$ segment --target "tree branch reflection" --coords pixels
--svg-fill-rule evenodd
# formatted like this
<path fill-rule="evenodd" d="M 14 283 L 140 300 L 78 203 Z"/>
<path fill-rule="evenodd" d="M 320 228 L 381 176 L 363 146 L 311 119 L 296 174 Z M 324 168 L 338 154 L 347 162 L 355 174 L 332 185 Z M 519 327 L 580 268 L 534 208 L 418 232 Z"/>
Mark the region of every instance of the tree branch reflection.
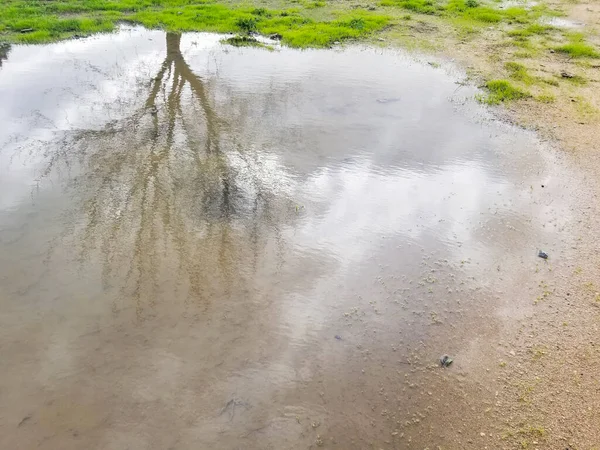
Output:
<path fill-rule="evenodd" d="M 82 172 L 74 180 L 74 191 L 84 206 L 84 220 L 77 236 L 81 261 L 93 258 L 97 249 L 102 255 L 103 281 L 106 289 L 119 289 L 121 296 L 114 306 L 115 312 L 126 307 L 133 296 L 138 317 L 149 317 L 157 301 L 168 302 L 178 298 L 203 304 L 246 291 L 252 283 L 257 270 L 267 265 L 271 271 L 279 264 L 265 257 L 264 247 L 271 241 L 282 247 L 280 228 L 295 217 L 292 203 L 273 192 L 271 179 L 265 180 L 261 153 L 249 151 L 228 122 L 228 109 L 217 112 L 214 96 L 209 84 L 193 72 L 181 52 L 181 34 L 167 33 L 166 38 L 166 57 L 148 87 L 147 97 L 142 107 L 126 119 L 111 123 L 103 129 L 80 131 L 68 141 L 68 151 L 59 154 L 79 155 Z M 281 247 L 272 253 L 282 255 Z"/>

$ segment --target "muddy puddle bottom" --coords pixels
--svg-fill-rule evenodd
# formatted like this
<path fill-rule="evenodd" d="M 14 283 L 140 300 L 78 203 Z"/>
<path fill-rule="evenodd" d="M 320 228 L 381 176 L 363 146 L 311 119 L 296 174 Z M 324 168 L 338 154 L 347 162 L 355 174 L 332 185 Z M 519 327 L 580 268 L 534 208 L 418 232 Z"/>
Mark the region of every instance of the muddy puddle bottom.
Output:
<path fill-rule="evenodd" d="M 493 402 L 494 391 L 479 379 L 478 362 L 488 357 L 497 332 L 531 304 L 527 275 L 550 264 L 536 257 L 539 248 L 552 248 L 551 258 L 569 253 L 575 220 L 570 207 L 578 178 L 531 134 L 498 121 L 473 101 L 474 89 L 461 85 L 462 73 L 396 52 L 353 47 L 326 51 L 242 49 L 220 44 L 221 36 L 124 29 L 117 33 L 53 45 L 7 49 L 0 71 L 0 349 L 0 448 L 15 449 L 161 449 L 436 448 L 460 436 L 481 435 L 472 425 L 474 402 Z M 440 369 L 437 358 L 446 353 L 455 359 L 451 368 Z"/>

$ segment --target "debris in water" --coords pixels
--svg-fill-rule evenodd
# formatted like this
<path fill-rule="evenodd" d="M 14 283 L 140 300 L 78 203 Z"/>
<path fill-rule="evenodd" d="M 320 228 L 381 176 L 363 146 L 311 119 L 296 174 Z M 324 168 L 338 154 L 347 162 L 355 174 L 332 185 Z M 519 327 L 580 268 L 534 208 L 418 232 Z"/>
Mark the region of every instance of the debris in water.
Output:
<path fill-rule="evenodd" d="M 400 97 L 395 97 L 391 98 L 387 98 L 377 99 L 376 101 L 379 103 L 383 104 L 387 104 L 397 102 L 401 100 Z"/>
<path fill-rule="evenodd" d="M 453 363 L 453 359 L 451 358 L 447 355 L 442 355 L 444 356 L 440 357 L 440 363 L 442 367 L 448 367 Z"/>
<path fill-rule="evenodd" d="M 538 253 L 538 257 L 542 258 L 543 259 L 548 259 L 549 255 L 545 252 L 542 250 L 541 249 Z"/>
<path fill-rule="evenodd" d="M 339 335 L 335 335 L 335 339 L 340 340 L 342 340 L 342 337 Z"/>

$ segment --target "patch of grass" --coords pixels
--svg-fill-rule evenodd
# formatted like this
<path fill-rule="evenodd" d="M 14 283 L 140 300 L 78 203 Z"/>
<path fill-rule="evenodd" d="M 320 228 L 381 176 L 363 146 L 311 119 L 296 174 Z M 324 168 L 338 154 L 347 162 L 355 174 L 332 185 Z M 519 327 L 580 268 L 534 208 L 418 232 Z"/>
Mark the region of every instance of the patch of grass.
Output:
<path fill-rule="evenodd" d="M 490 105 L 496 105 L 505 102 L 523 99 L 531 97 L 530 94 L 514 86 L 507 80 L 497 79 L 499 80 L 491 80 L 486 82 L 485 87 L 488 91 L 487 95 L 476 97 L 481 102 Z"/>
<path fill-rule="evenodd" d="M 222 40 L 223 43 L 233 46 L 238 47 L 257 47 L 264 48 L 269 50 L 273 50 L 273 47 L 263 43 L 252 37 L 248 36 L 234 36 L 229 38 Z"/>
<path fill-rule="evenodd" d="M 585 43 L 580 42 L 576 43 L 571 43 L 561 46 L 555 48 L 555 50 L 569 55 L 574 58 L 586 57 L 595 58 L 599 58 L 600 54 L 596 50 L 595 48 Z"/>
<path fill-rule="evenodd" d="M 252 32 L 257 30 L 257 23 L 256 19 L 247 17 L 240 17 L 240 18 L 236 20 L 236 26 L 242 31 L 248 33 Z"/>
<path fill-rule="evenodd" d="M 276 10 L 248 7 L 247 3 L 218 4 L 205 0 L 58 0 L 49 1 L 33 0 L 1 0 L 0 5 L 0 41 L 12 42 L 37 43 L 52 41 L 78 35 L 82 36 L 98 32 L 112 31 L 120 21 L 144 25 L 148 28 L 158 28 L 170 31 L 200 31 L 244 33 L 281 34 L 283 43 L 294 47 L 326 47 L 337 41 L 363 37 L 386 26 L 391 18 L 366 11 L 344 12 L 331 11 L 325 15 L 311 15 L 307 11 L 311 8 Z M 327 6 L 322 0 L 309 3 L 315 7 Z"/>
<path fill-rule="evenodd" d="M 543 25 L 535 23 L 522 28 L 516 28 L 511 30 L 506 33 L 512 37 L 530 37 L 536 35 L 545 35 L 556 29 L 554 27 L 547 25 Z"/>
<path fill-rule="evenodd" d="M 558 88 L 559 84 L 558 80 L 551 78 L 539 78 L 540 81 L 544 83 Z"/>
<path fill-rule="evenodd" d="M 556 51 L 566 54 L 573 58 L 580 58 L 584 57 L 595 58 L 600 58 L 600 54 L 596 48 L 591 45 L 587 44 L 584 37 L 581 33 L 572 33 L 567 36 L 569 40 L 569 43 L 555 48 L 555 52 Z"/>
<path fill-rule="evenodd" d="M 588 82 L 589 81 L 585 78 L 579 75 L 573 75 L 564 79 L 566 80 L 566 81 L 575 85 L 579 86 L 583 86 L 587 84 Z"/>
<path fill-rule="evenodd" d="M 588 118 L 597 114 L 598 110 L 582 96 L 578 96 L 574 98 L 575 100 L 575 107 L 578 114 L 581 118 Z"/>
<path fill-rule="evenodd" d="M 429 15 L 438 14 L 442 11 L 442 7 L 433 1 L 431 0 L 382 0 L 380 3 L 381 6 L 393 6 L 400 7 L 407 10 L 411 11 L 415 13 L 425 14 Z"/>
<path fill-rule="evenodd" d="M 527 59 L 534 57 L 534 53 L 531 51 L 521 50 L 516 52 L 512 55 L 516 58 Z"/>
<path fill-rule="evenodd" d="M 344 15 L 335 20 L 328 22 L 323 22 L 303 21 L 301 24 L 290 22 L 285 26 L 279 23 L 266 22 L 264 25 L 259 24 L 259 31 L 265 34 L 280 33 L 283 37 L 282 41 L 289 46 L 301 48 L 314 47 L 327 47 L 337 41 L 360 38 L 384 27 L 389 21 L 388 17 L 380 15 L 368 14 L 365 12 L 355 12 L 349 15 Z"/>
<path fill-rule="evenodd" d="M 534 80 L 532 76 L 528 73 L 526 67 L 522 64 L 515 62 L 505 62 L 505 68 L 509 73 L 510 78 L 521 82 L 527 85 L 532 84 Z"/>
<path fill-rule="evenodd" d="M 114 27 L 113 22 L 109 20 L 101 18 L 62 18 L 55 16 L 43 16 L 23 19 L 17 18 L 12 20 L 4 18 L 0 22 L 0 29 L 13 34 L 15 42 L 26 43 L 33 43 L 41 41 L 50 41 L 76 35 L 85 35 L 97 32 L 102 32 L 111 31 Z"/>

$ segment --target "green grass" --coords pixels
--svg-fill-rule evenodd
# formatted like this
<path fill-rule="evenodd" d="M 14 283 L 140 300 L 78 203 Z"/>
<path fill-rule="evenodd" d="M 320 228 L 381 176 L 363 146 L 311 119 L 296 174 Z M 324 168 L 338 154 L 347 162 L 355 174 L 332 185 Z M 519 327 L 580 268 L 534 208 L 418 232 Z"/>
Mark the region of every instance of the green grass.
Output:
<path fill-rule="evenodd" d="M 566 54 L 574 58 L 588 57 L 593 58 L 599 58 L 600 56 L 597 50 L 593 47 L 585 43 L 581 42 L 571 43 L 561 46 L 555 48 L 556 51 Z"/>
<path fill-rule="evenodd" d="M 265 44 L 250 36 L 234 36 L 220 41 L 226 44 L 236 47 L 254 47 L 263 48 L 272 51 L 275 49 L 272 46 Z"/>
<path fill-rule="evenodd" d="M 541 103 L 545 103 L 547 104 L 554 103 L 556 99 L 554 95 L 550 94 L 541 94 L 536 97 L 536 100 Z"/>
<path fill-rule="evenodd" d="M 546 35 L 551 32 L 555 30 L 555 27 L 534 23 L 522 28 L 518 28 L 508 31 L 508 35 L 512 37 L 519 38 L 529 37 L 537 35 Z"/>
<path fill-rule="evenodd" d="M 450 0 L 445 2 L 430 0 L 381 0 L 380 6 L 390 6 L 399 7 L 416 13 L 443 16 L 447 18 L 460 19 L 465 23 L 469 22 L 482 25 L 489 24 L 496 24 L 502 22 L 509 23 L 529 23 L 534 18 L 539 17 L 541 13 L 537 10 L 529 10 L 519 7 L 515 7 L 504 9 L 497 9 L 475 0 Z"/>
<path fill-rule="evenodd" d="M 332 11 L 328 16 L 314 17 L 301 9 L 272 10 L 264 8 L 252 8 L 245 3 L 241 6 L 237 4 L 227 5 L 203 1 L 177 0 L 113 0 L 4 0 L 0 4 L 0 41 L 23 43 L 37 43 L 54 41 L 78 35 L 86 35 L 113 30 L 119 22 L 140 24 L 149 28 L 158 28 L 170 31 L 202 31 L 243 33 L 256 32 L 264 34 L 281 33 L 283 44 L 295 47 L 326 47 L 337 41 L 360 38 L 385 27 L 390 21 L 390 17 L 363 11 Z M 321 6 L 311 2 L 307 12 Z"/>
<path fill-rule="evenodd" d="M 479 96 L 476 98 L 481 102 L 490 105 L 495 105 L 509 101 L 524 99 L 532 96 L 530 94 L 516 87 L 507 80 L 497 79 L 499 80 L 491 80 L 485 83 L 485 87 L 488 91 L 487 95 Z"/>
<path fill-rule="evenodd" d="M 584 35 L 580 33 L 571 33 L 567 35 L 569 43 L 555 48 L 556 51 L 563 53 L 573 58 L 581 58 L 585 57 L 594 58 L 600 58 L 600 54 L 596 48 L 586 43 Z"/>
<path fill-rule="evenodd" d="M 527 85 L 533 84 L 534 79 L 528 72 L 524 65 L 516 62 L 505 62 L 505 68 L 509 73 L 509 77 L 514 80 L 519 81 Z"/>
<path fill-rule="evenodd" d="M 442 6 L 431 0 L 384 0 L 380 2 L 380 6 L 388 6 L 399 7 L 415 13 L 425 14 L 430 15 L 439 14 L 443 10 Z"/>

